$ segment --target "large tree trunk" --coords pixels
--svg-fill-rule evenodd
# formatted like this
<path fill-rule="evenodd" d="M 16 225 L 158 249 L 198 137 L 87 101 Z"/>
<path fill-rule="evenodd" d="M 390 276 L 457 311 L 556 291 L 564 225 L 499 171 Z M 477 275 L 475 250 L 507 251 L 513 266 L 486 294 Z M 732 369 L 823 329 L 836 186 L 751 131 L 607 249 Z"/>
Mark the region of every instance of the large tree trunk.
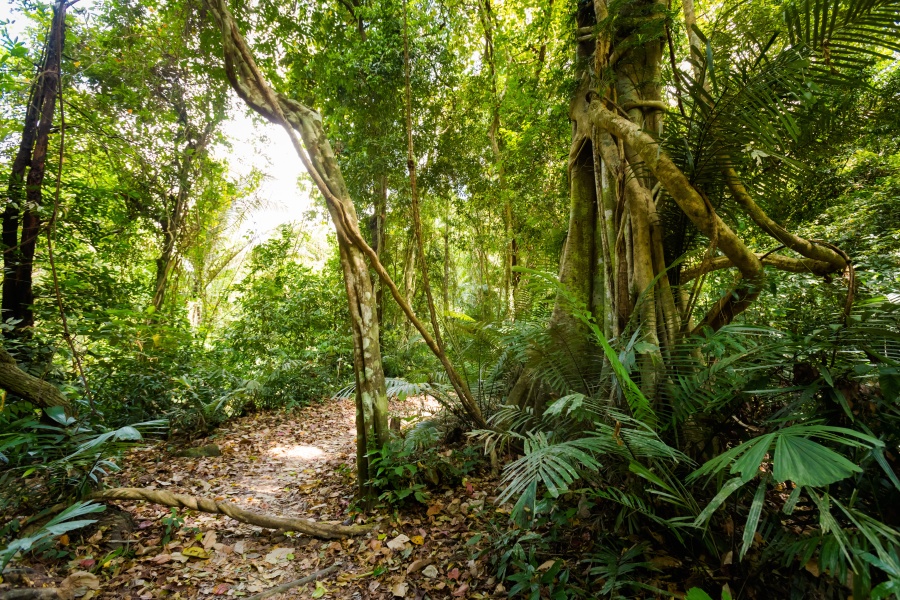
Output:
<path fill-rule="evenodd" d="M 577 10 L 578 43 L 575 74 L 579 84 L 572 99 L 570 111 L 573 133 L 569 159 L 570 215 L 568 236 L 560 262 L 559 281 L 566 291 L 559 294 L 548 328 L 557 352 L 568 353 L 577 368 L 596 353 L 581 321 L 572 309 L 588 309 L 608 338 L 637 332 L 642 343 L 634 375 L 646 397 L 656 398 L 669 358 L 680 338 L 702 327 L 721 328 L 756 301 L 764 286 L 764 263 L 783 270 L 824 274 L 843 270 L 847 265 L 846 257 L 829 245 L 804 239 L 789 232 L 769 218 L 751 196 L 732 167 L 722 168 L 723 184 L 737 205 L 765 232 L 804 258 L 796 259 L 781 255 L 756 255 L 716 213 L 705 192 L 688 179 L 659 144 L 667 104 L 662 100 L 660 66 L 666 38 L 666 16 L 658 2 L 639 0 L 618 7 L 612 20 L 606 0 L 594 0 L 593 5 L 580 3 Z M 663 193 L 670 197 L 693 226 L 711 242 L 704 262 L 686 268 L 680 283 L 685 284 L 711 270 L 732 267 L 738 270 L 738 280 L 728 292 L 712 303 L 695 328 L 689 309 L 679 311 L 674 298 L 689 295 L 670 284 L 663 243 L 665 233 L 655 206 Z M 542 407 L 534 392 L 541 391 L 529 366 L 510 394 L 510 401 Z M 692 4 L 685 1 L 685 16 L 694 61 L 706 60 L 695 31 Z"/>
<path fill-rule="evenodd" d="M 11 333 L 17 337 L 34 326 L 32 306 L 34 302 L 33 283 L 33 263 L 36 245 L 41 225 L 39 210 L 42 204 L 42 189 L 50 135 L 60 83 L 60 64 L 65 35 L 65 23 L 66 1 L 60 0 L 54 7 L 54 14 L 42 63 L 32 88 L 19 148 L 13 163 L 8 185 L 7 204 L 3 214 L 2 237 L 4 248 L 4 279 L 2 293 L 2 316 L 4 320 L 12 318 L 18 321 Z M 21 238 L 18 230 L 21 224 Z"/>

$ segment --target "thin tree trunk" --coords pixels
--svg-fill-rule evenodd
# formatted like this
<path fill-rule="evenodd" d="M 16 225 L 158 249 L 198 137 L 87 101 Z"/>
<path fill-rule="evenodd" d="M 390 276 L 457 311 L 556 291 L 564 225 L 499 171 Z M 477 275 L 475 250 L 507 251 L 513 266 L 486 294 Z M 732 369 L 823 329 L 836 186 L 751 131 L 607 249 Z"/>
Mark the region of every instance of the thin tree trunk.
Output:
<path fill-rule="evenodd" d="M 414 230 L 409 232 L 409 238 L 407 242 L 402 276 L 404 296 L 412 302 L 415 296 L 416 290 L 416 274 L 417 252 L 417 244 Z"/>
<path fill-rule="evenodd" d="M 207 4 L 221 32 L 228 78 L 239 96 L 261 115 L 282 126 L 290 137 L 296 151 L 325 199 L 336 230 L 348 304 L 353 344 L 354 370 L 356 388 L 358 489 L 362 497 L 369 497 L 368 481 L 370 477 L 367 458 L 370 447 L 382 447 L 389 440 L 388 405 L 381 355 L 375 298 L 363 247 L 380 263 L 360 235 L 357 214 L 318 114 L 303 105 L 276 95 L 264 80 L 224 0 L 207 0 Z"/>
<path fill-rule="evenodd" d="M 444 348 L 440 327 L 433 298 L 423 236 L 419 206 L 412 122 L 411 90 L 410 77 L 410 65 L 408 41 L 408 22 L 406 1 L 404 0 L 403 8 L 404 20 L 404 49 L 406 130 L 408 143 L 407 152 L 407 165 L 410 179 L 411 207 L 415 237 L 420 262 L 422 281 L 435 340 L 439 349 L 443 352 Z"/>
<path fill-rule="evenodd" d="M 13 163 L 8 186 L 7 205 L 3 215 L 4 279 L 1 301 L 4 320 L 12 318 L 19 320 L 11 334 L 17 337 L 34 326 L 32 306 L 34 302 L 33 283 L 33 265 L 35 250 L 41 224 L 39 210 L 42 204 L 42 186 L 45 172 L 49 141 L 60 83 L 60 62 L 65 40 L 65 18 L 67 3 L 61 0 L 54 7 L 54 16 L 49 34 L 43 62 L 32 89 L 19 148 Z M 21 223 L 21 238 L 18 232 Z"/>
<path fill-rule="evenodd" d="M 385 227 L 387 204 L 387 176 L 382 174 L 376 177 L 374 205 L 371 230 L 372 242 L 372 248 L 380 260 L 384 263 L 385 249 Z M 373 284 L 375 288 L 375 299 L 379 332 L 383 331 L 384 324 L 383 317 L 383 286 L 377 279 Z"/>
<path fill-rule="evenodd" d="M 502 202 L 505 241 L 504 250 L 504 269 L 503 282 L 505 306 L 511 316 L 515 315 L 515 293 L 519 275 L 512 270 L 518 263 L 518 254 L 512 205 L 509 199 L 500 136 L 501 121 L 500 116 L 501 93 L 498 88 L 498 76 L 495 62 L 494 33 L 494 18 L 489 0 L 484 0 L 479 3 L 479 14 L 484 32 L 485 56 L 491 79 L 492 109 L 491 125 L 488 132 L 498 182 L 497 194 Z"/>
<path fill-rule="evenodd" d="M 347 292 L 353 341 L 356 384 L 358 434 L 357 438 L 358 480 L 361 494 L 365 495 L 369 473 L 365 458 L 370 429 L 373 437 L 370 441 L 381 447 L 388 439 L 387 402 L 373 289 L 365 259 L 367 258 L 384 284 L 388 286 L 395 300 L 422 336 L 425 342 L 442 364 L 468 415 L 478 426 L 486 426 L 481 413 L 466 385 L 446 355 L 425 328 L 388 274 L 378 257 L 360 234 L 357 215 L 336 159 L 325 133 L 320 115 L 302 104 L 274 93 L 259 70 L 224 0 L 207 0 L 206 3 L 222 34 L 227 76 L 239 96 L 261 115 L 282 126 L 288 134 L 297 153 L 325 200 L 336 230 Z"/>
<path fill-rule="evenodd" d="M 443 238 L 443 272 L 442 291 L 443 307 L 445 314 L 451 310 L 449 297 L 450 275 L 450 263 L 449 240 L 449 223 L 446 223 Z"/>
<path fill-rule="evenodd" d="M 187 112 L 183 99 L 179 97 L 172 106 L 181 117 L 178 139 L 186 141 L 183 150 L 174 158 L 177 165 L 178 189 L 171 199 L 171 207 L 168 212 L 159 222 L 164 236 L 160 254 L 156 261 L 157 269 L 152 304 L 157 314 L 162 310 L 171 277 L 177 262 L 178 246 L 194 184 L 194 162 L 204 154 L 214 129 L 218 123 L 218 119 L 211 119 L 201 132 L 188 121 Z"/>

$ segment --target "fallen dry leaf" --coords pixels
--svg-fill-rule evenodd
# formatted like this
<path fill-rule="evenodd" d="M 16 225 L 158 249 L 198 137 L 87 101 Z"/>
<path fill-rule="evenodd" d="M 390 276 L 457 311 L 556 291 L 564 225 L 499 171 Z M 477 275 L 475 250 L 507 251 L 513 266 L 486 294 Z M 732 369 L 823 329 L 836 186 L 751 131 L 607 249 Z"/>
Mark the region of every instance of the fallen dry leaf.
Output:
<path fill-rule="evenodd" d="M 393 550 L 402 550 L 405 544 L 410 541 L 410 538 L 404 534 L 398 534 L 395 538 L 391 540 L 387 543 L 387 547 Z"/>
<path fill-rule="evenodd" d="M 537 569 L 540 571 L 547 571 L 552 568 L 556 561 L 555 559 L 550 559 L 539 565 Z"/>
<path fill-rule="evenodd" d="M 425 577 L 432 578 L 436 578 L 438 575 L 438 571 L 434 565 L 427 565 L 422 572 Z"/>
<path fill-rule="evenodd" d="M 264 560 L 269 563 L 274 565 L 281 561 L 293 559 L 294 548 L 275 548 L 266 555 Z"/>
<path fill-rule="evenodd" d="M 83 571 L 76 571 L 64 579 L 60 584 L 58 588 L 58 595 L 61 600 L 73 600 L 87 595 L 89 591 L 99 589 L 100 583 L 98 577 L 91 573 Z"/>
<path fill-rule="evenodd" d="M 419 559 L 410 564 L 407 569 L 407 574 L 415 573 L 421 570 L 432 563 L 432 558 L 422 558 L 424 559 Z"/>
<path fill-rule="evenodd" d="M 220 583 L 213 588 L 212 593 L 215 595 L 224 595 L 229 591 L 230 587 L 229 585 L 224 583 Z"/>
<path fill-rule="evenodd" d="M 217 542 L 217 537 L 215 531 L 207 531 L 203 538 L 202 543 L 204 549 L 208 550 L 214 546 Z"/>
<path fill-rule="evenodd" d="M 204 548 L 200 547 L 190 547 L 182 550 L 181 554 L 188 557 L 202 559 L 206 559 L 211 558 L 209 554 Z"/>
<path fill-rule="evenodd" d="M 453 596 L 458 597 L 464 596 L 469 589 L 469 583 L 462 583 L 452 594 Z"/>
<path fill-rule="evenodd" d="M 392 588 L 392 593 L 394 597 L 403 598 L 406 596 L 408 589 L 408 585 L 405 581 L 395 584 Z"/>

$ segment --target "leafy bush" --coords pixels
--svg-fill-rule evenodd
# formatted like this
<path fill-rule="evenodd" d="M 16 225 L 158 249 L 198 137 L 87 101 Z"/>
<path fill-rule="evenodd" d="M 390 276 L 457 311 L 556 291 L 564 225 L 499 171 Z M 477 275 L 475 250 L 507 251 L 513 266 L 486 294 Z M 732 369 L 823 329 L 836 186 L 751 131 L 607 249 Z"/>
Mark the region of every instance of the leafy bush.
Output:
<path fill-rule="evenodd" d="M 166 422 L 161 420 L 151 421 L 111 429 L 97 425 L 90 425 L 65 414 L 63 408 L 55 407 L 40 411 L 23 402 L 17 402 L 6 406 L 0 414 L 0 462 L 4 463 L 0 478 L 0 503 L 4 506 L 18 506 L 24 504 L 38 506 L 82 498 L 99 485 L 104 476 L 119 469 L 114 460 L 123 450 L 144 438 L 141 432 L 158 434 L 165 430 Z"/>
<path fill-rule="evenodd" d="M 352 374 L 351 343 L 338 265 L 330 263 L 320 272 L 305 266 L 298 252 L 298 242 L 305 234 L 285 225 L 278 236 L 252 249 L 246 277 L 236 286 L 235 312 L 213 343 L 223 362 L 230 372 L 257 383 L 248 398 L 254 408 L 288 408 L 327 398 Z"/>
<path fill-rule="evenodd" d="M 621 339 L 615 349 L 584 316 L 607 362 L 586 387 L 566 388 L 558 370 L 548 368 L 553 387 L 561 396 L 537 414 L 528 406 L 505 406 L 492 416 L 493 430 L 476 432 L 489 449 L 515 448 L 524 455 L 506 465 L 500 502 L 514 501 L 513 522 L 547 540 L 558 539 L 575 521 L 571 497 L 577 489 L 591 506 L 603 506 L 603 515 L 615 514 L 613 533 L 623 536 L 653 527 L 680 554 L 699 547 L 718 554 L 734 552 L 733 576 L 777 565 L 803 565 L 814 558 L 837 586 L 852 577 L 855 597 L 893 593 L 900 545 L 895 507 L 900 498 L 894 460 L 886 452 L 898 444 L 897 375 L 894 365 L 900 356 L 900 303 L 895 297 L 860 301 L 847 321 L 815 329 L 800 336 L 768 328 L 734 325 L 684 341 L 671 361 L 660 400 L 651 406 L 631 380 L 636 344 Z M 603 580 L 610 583 L 616 563 L 603 560 Z M 621 408 L 613 409 L 609 400 L 619 397 Z M 527 561 L 515 567 L 532 573 Z M 725 533 L 734 522 L 738 535 Z M 602 593 L 618 594 L 613 585 Z"/>
<path fill-rule="evenodd" d="M 464 477 L 473 471 L 478 464 L 477 449 L 471 447 L 459 449 L 443 450 L 440 441 L 442 436 L 435 422 L 426 420 L 418 423 L 407 432 L 404 437 L 392 439 L 386 446 L 370 453 L 370 472 L 374 474 L 369 483 L 378 494 L 380 500 L 390 505 L 400 505 L 413 500 L 425 504 L 429 498 L 429 488 L 437 485 L 452 486 L 458 485 Z"/>
<path fill-rule="evenodd" d="M 96 519 L 80 519 L 86 515 L 101 512 L 106 509 L 104 505 L 90 502 L 77 502 L 60 512 L 34 531 L 11 541 L 0 552 L 0 573 L 6 566 L 19 552 L 39 552 L 49 549 L 57 538 L 69 532 L 96 523 Z M 0 532 L 0 540 L 19 533 L 21 527 L 17 519 L 13 519 Z M 43 512 L 31 520 L 35 521 L 45 516 Z"/>

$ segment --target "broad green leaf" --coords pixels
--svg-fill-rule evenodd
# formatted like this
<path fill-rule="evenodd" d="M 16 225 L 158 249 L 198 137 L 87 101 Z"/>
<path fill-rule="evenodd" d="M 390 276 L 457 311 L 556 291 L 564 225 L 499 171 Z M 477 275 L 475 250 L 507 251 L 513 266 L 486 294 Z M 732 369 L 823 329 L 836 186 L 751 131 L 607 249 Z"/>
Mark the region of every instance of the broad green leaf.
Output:
<path fill-rule="evenodd" d="M 804 437 L 789 435 L 782 435 L 777 438 L 773 462 L 773 475 L 776 481 L 791 481 L 800 486 L 824 486 L 846 478 L 856 473 L 861 473 L 862 469 L 841 455 L 822 445 Z"/>
<path fill-rule="evenodd" d="M 711 596 L 704 591 L 700 588 L 690 588 L 685 597 L 686 600 L 712 600 Z"/>

